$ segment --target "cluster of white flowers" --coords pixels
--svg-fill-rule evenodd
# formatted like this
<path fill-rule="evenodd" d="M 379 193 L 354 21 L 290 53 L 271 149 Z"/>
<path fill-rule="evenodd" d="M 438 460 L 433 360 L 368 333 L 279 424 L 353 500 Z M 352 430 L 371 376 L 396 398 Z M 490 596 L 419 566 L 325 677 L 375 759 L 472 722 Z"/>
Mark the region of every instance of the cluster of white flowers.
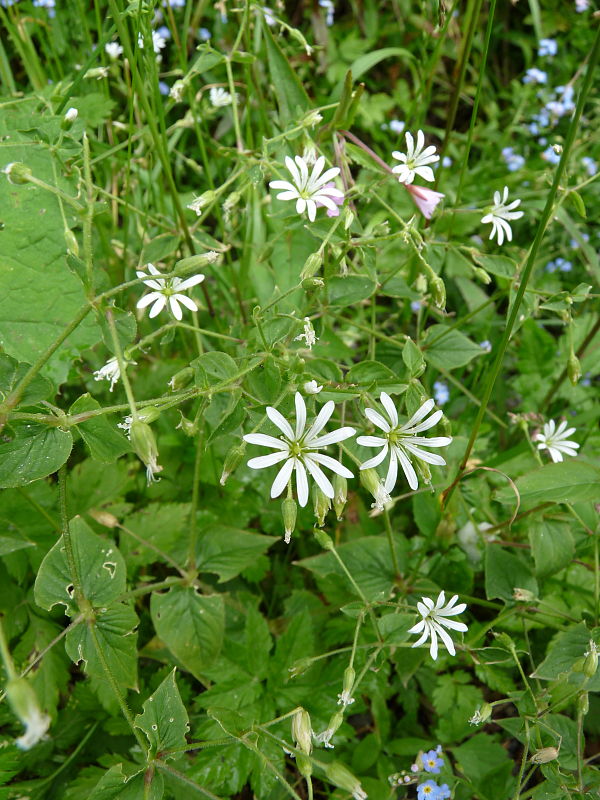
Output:
<path fill-rule="evenodd" d="M 284 435 L 280 438 L 258 433 L 244 435 L 245 442 L 275 449 L 276 453 L 251 459 L 247 465 L 253 469 L 263 469 L 284 461 L 272 485 L 271 498 L 279 497 L 290 482 L 292 471 L 295 470 L 299 504 L 304 507 L 308 501 L 307 472 L 327 497 L 333 500 L 334 494 L 333 487 L 318 465 L 325 466 L 344 478 L 353 478 L 353 474 L 337 460 L 317 452 L 324 447 L 346 440 L 356 433 L 354 428 L 344 427 L 330 433 L 318 436 L 334 411 L 334 401 L 328 401 L 322 408 L 313 424 L 306 432 L 306 405 L 301 393 L 295 392 L 296 421 L 294 429 L 276 408 L 266 407 L 267 416 Z M 418 489 L 418 478 L 410 458 L 437 465 L 446 465 L 445 461 L 441 456 L 427 452 L 423 447 L 443 447 L 451 444 L 451 437 L 423 437 L 418 434 L 434 426 L 441 419 L 442 411 L 438 410 L 425 420 L 434 407 L 434 400 L 427 400 L 407 422 L 401 425 L 395 405 L 387 393 L 381 392 L 380 399 L 390 421 L 373 409 L 365 408 L 365 415 L 371 423 L 382 430 L 383 437 L 359 436 L 356 442 L 365 447 L 381 447 L 379 454 L 360 465 L 361 470 L 371 469 L 381 464 L 389 453 L 390 458 L 387 476 L 382 486 L 384 499 L 379 504 L 385 503 L 396 484 L 399 463 L 412 490 Z"/>

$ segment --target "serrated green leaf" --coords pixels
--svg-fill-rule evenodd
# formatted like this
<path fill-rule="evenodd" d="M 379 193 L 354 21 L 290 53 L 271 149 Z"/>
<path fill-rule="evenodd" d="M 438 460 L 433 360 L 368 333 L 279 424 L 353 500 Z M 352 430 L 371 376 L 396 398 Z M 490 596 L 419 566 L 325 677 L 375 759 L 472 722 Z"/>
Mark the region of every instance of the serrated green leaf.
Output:
<path fill-rule="evenodd" d="M 126 437 L 110 424 L 104 415 L 92 416 L 89 420 L 78 424 L 77 428 L 88 447 L 93 458 L 104 463 L 111 463 L 124 453 L 131 451 L 131 446 Z M 69 409 L 69 414 L 73 415 L 100 409 L 101 405 L 87 393 L 78 398 Z"/>
<path fill-rule="evenodd" d="M 206 389 L 213 385 L 220 383 L 236 375 L 239 370 L 234 360 L 228 354 L 221 352 L 210 352 L 202 355 L 190 363 L 195 371 L 195 375 L 196 385 L 200 388 Z"/>
<path fill-rule="evenodd" d="M 154 693 L 143 705 L 143 713 L 136 716 L 134 725 L 144 731 L 150 744 L 149 757 L 155 757 L 165 750 L 183 748 L 186 744 L 186 734 L 189 730 L 188 716 L 175 681 L 175 668 L 171 673 L 165 678 Z M 166 759 L 174 756 L 159 756 Z"/>
<path fill-rule="evenodd" d="M 79 516 L 70 521 L 70 529 L 74 559 L 81 580 L 83 594 L 94 608 L 107 607 L 126 590 L 126 573 L 124 561 L 114 542 L 103 539 L 94 533 Z M 68 614 L 72 616 L 78 611 L 73 592 L 72 578 L 68 564 L 62 535 L 43 560 L 35 580 L 34 595 L 36 603 L 49 611 L 55 604 L 63 604 Z"/>
<path fill-rule="evenodd" d="M 515 482 L 521 501 L 521 505 L 535 505 L 546 502 L 560 503 L 565 502 L 571 503 L 598 499 L 598 488 L 600 484 L 600 468 L 585 462 L 579 458 L 573 458 L 563 462 L 548 464 L 519 478 Z M 496 498 L 500 503 L 514 503 L 514 492 L 508 486 L 497 493 Z"/>
<path fill-rule="evenodd" d="M 34 422 L 15 421 L 4 428 L 0 448 L 0 488 L 11 488 L 25 485 L 56 472 L 68 459 L 73 445 L 72 434 L 68 431 Z"/>
<path fill-rule="evenodd" d="M 151 614 L 155 629 L 159 637 L 183 666 L 199 679 L 202 678 L 203 669 L 211 664 L 219 654 L 223 643 L 224 629 L 224 603 L 222 595 L 200 595 L 192 588 L 175 587 L 164 594 L 153 593 L 151 600 Z"/>

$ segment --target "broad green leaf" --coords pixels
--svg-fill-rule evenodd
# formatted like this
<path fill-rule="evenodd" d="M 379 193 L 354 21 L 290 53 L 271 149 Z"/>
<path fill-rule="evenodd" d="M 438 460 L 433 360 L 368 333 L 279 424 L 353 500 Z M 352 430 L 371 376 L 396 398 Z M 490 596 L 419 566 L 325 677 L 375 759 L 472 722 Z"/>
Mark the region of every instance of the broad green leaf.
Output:
<path fill-rule="evenodd" d="M 542 520 L 533 524 L 529 530 L 529 539 L 535 564 L 535 572 L 538 577 L 546 577 L 555 573 L 567 566 L 574 556 L 575 547 L 572 535 L 568 524 L 546 520 Z"/>
<path fill-rule="evenodd" d="M 396 47 L 389 47 L 372 51 L 360 56 L 351 64 L 350 68 L 354 81 L 356 81 L 376 65 L 387 58 L 401 58 L 405 60 L 407 66 L 411 69 L 414 56 L 408 49 Z"/>
<path fill-rule="evenodd" d="M 0 557 L 12 552 L 31 547 L 35 547 L 35 542 L 25 540 L 11 537 L 0 536 Z"/>
<path fill-rule="evenodd" d="M 568 461 L 548 464 L 519 478 L 515 482 L 521 501 L 521 505 L 535 505 L 547 502 L 562 503 L 572 503 L 598 499 L 600 482 L 600 469 L 592 464 L 587 463 L 580 458 L 569 458 Z M 500 503 L 514 503 L 514 492 L 508 486 L 497 492 L 496 498 Z"/>
<path fill-rule="evenodd" d="M 407 368 L 410 377 L 418 377 L 425 371 L 426 365 L 420 348 L 408 336 L 402 351 L 402 359 Z"/>
<path fill-rule="evenodd" d="M 473 257 L 476 263 L 487 272 L 497 276 L 512 279 L 516 273 L 517 269 L 517 265 L 515 261 L 505 256 L 499 255 L 491 255 L 478 253 L 474 253 Z"/>
<path fill-rule="evenodd" d="M 164 781 L 161 773 L 157 771 L 150 773 L 152 777 L 150 783 L 147 782 L 145 769 L 128 776 L 123 771 L 123 767 L 120 763 L 112 766 L 98 782 L 91 793 L 87 795 L 87 800 L 141 800 L 162 800 L 164 793 Z"/>
<path fill-rule="evenodd" d="M 34 422 L 14 421 L 4 428 L 0 445 L 0 488 L 8 488 L 22 486 L 56 472 L 66 461 L 70 455 L 73 443 L 72 434 L 68 431 Z"/>
<path fill-rule="evenodd" d="M 427 329 L 423 348 L 425 359 L 435 367 L 450 370 L 466 365 L 473 359 L 483 354 L 483 349 L 458 330 L 451 330 L 447 325 L 435 324 Z"/>
<path fill-rule="evenodd" d="M 93 458 L 104 463 L 111 463 L 124 453 L 131 451 L 131 446 L 126 437 L 110 424 L 105 415 L 91 416 L 87 421 L 78 424 L 77 428 L 89 448 Z M 72 415 L 100 409 L 101 405 L 88 394 L 83 394 L 70 408 L 68 413 Z"/>
<path fill-rule="evenodd" d="M 366 276 L 358 275 L 349 275 L 344 277 L 340 276 L 335 276 L 329 279 L 327 283 L 329 301 L 332 306 L 349 306 L 359 302 L 371 296 L 375 290 L 376 286 L 375 282 Z"/>
<path fill-rule="evenodd" d="M 65 646 L 68 655 L 76 663 L 82 662 L 86 673 L 92 679 L 92 685 L 104 707 L 110 710 L 118 708 L 114 691 L 105 671 L 103 661 L 107 664 L 113 678 L 122 691 L 129 689 L 137 689 L 137 634 L 135 630 L 139 621 L 133 608 L 123 603 L 116 603 L 105 608 L 96 610 L 95 620 L 81 623 L 69 631 L 66 637 Z M 100 649 L 102 657 L 98 654 Z"/>
<path fill-rule="evenodd" d="M 512 601 L 515 588 L 525 589 L 537 596 L 538 592 L 537 582 L 527 564 L 518 557 L 496 545 L 489 544 L 486 548 L 485 565 L 485 583 L 486 595 L 488 599 L 500 598 L 505 601 Z"/>
<path fill-rule="evenodd" d="M 226 381 L 236 375 L 239 370 L 234 360 L 229 356 L 222 352 L 210 352 L 202 355 L 193 361 L 191 364 L 195 371 L 196 386 L 205 389 L 216 384 Z"/>
<path fill-rule="evenodd" d="M 0 261 L 0 348 L 19 361 L 34 363 L 49 344 L 57 338 L 85 304 L 85 295 L 80 281 L 65 264 L 67 248 L 64 235 L 64 225 L 58 201 L 54 194 L 31 184 L 14 185 L 5 179 L 0 182 L 0 207 L 2 211 L 2 257 Z M 42 373 L 57 385 L 66 379 L 72 357 L 98 341 L 98 332 L 90 315 L 66 340 L 42 368 Z M 40 146 L 39 135 L 32 131 L 32 141 L 24 141 L 25 135 L 10 131 L 10 157 L 6 152 L 4 162 L 23 162 L 36 177 L 54 186 L 53 158 L 48 148 Z M 59 188 L 72 196 L 76 194 L 75 183 L 58 177 Z M 13 109 L 7 108 L 1 113 L 7 122 Z M 63 166 L 57 159 L 55 163 L 58 176 L 62 174 Z"/>
<path fill-rule="evenodd" d="M 196 677 L 201 680 L 203 669 L 211 664 L 219 654 L 223 643 L 224 629 L 224 603 L 222 595 L 200 595 L 191 587 L 185 588 L 175 587 L 163 594 L 153 593 L 151 600 L 151 614 L 156 633 L 179 662 Z"/>
<path fill-rule="evenodd" d="M 181 241 L 181 237 L 171 234 L 162 234 L 155 237 L 143 247 L 141 258 L 141 262 L 145 264 L 152 262 L 162 261 L 165 257 L 170 255 L 177 250 Z"/>
<path fill-rule="evenodd" d="M 511 774 L 513 767 L 513 763 L 506 750 L 499 742 L 495 742 L 486 733 L 479 733 L 458 747 L 454 748 L 453 753 L 462 771 L 479 791 L 482 798 L 508 797 L 511 793 L 510 789 L 514 783 Z"/>
<path fill-rule="evenodd" d="M 80 517 L 76 517 L 70 521 L 70 529 L 74 559 L 80 578 L 84 595 L 95 608 L 107 607 L 126 590 L 126 573 L 124 561 L 114 542 L 103 539 L 94 533 Z M 62 535 L 43 560 L 35 580 L 34 594 L 36 603 L 49 611 L 55 604 L 63 604 L 71 617 L 78 611 L 73 591 L 72 578 L 68 564 Z"/>
<path fill-rule="evenodd" d="M 184 747 L 186 743 L 186 734 L 189 730 L 188 716 L 175 681 L 175 669 L 172 670 L 153 694 L 143 705 L 143 713 L 136 716 L 135 725 L 145 732 L 150 745 L 149 752 L 149 757 L 155 757 L 164 750 L 180 748 Z M 168 758 L 174 756 L 160 756 Z"/>
<path fill-rule="evenodd" d="M 346 376 L 346 382 L 349 384 L 357 384 L 361 387 L 370 387 L 374 388 L 378 387 L 395 394 L 399 394 L 406 390 L 406 384 L 402 384 L 398 379 L 398 375 L 385 365 L 375 361 L 363 361 L 351 367 Z"/>
<path fill-rule="evenodd" d="M 270 31 L 269 26 L 265 23 L 262 27 L 265 38 L 269 71 L 275 92 L 281 121 L 284 126 L 297 118 L 299 114 L 310 109 L 310 101 L 303 87 L 296 74 L 290 66 L 282 50 Z"/>
<path fill-rule="evenodd" d="M 267 551 L 270 546 L 280 540 L 277 538 L 249 532 L 224 525 L 211 525 L 199 535 L 198 557 L 197 565 L 200 572 L 218 573 L 220 583 L 230 580 L 256 561 L 258 557 Z"/>
<path fill-rule="evenodd" d="M 29 369 L 31 365 L 24 363 L 20 363 L 3 352 L 0 356 L 0 400 L 6 398 L 13 390 Z M 21 398 L 19 406 L 26 406 L 35 404 L 42 400 L 48 399 L 54 392 L 52 383 L 38 373 L 26 388 Z"/>
<path fill-rule="evenodd" d="M 547 647 L 547 655 L 531 676 L 543 680 L 555 680 L 564 674 L 569 675 L 571 679 L 580 684 L 583 680 L 582 668 L 585 657 L 590 648 L 590 640 L 597 642 L 600 635 L 600 628 L 589 630 L 583 622 L 555 635 Z M 595 675 L 587 685 L 588 690 L 600 691 L 600 670 Z"/>

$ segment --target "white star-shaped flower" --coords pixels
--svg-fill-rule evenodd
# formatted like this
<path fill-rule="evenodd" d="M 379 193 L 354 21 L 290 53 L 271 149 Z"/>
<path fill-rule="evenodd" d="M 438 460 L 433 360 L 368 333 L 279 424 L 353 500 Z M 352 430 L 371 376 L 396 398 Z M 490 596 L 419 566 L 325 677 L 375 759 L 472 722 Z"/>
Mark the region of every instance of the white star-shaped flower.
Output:
<path fill-rule="evenodd" d="M 514 211 L 521 203 L 520 199 L 515 200 L 507 205 L 508 195 L 508 187 L 504 186 L 502 198 L 499 191 L 494 192 L 494 205 L 488 209 L 488 213 L 481 219 L 481 223 L 492 223 L 492 229 L 489 237 L 490 241 L 496 234 L 498 245 L 502 245 L 505 235 L 508 242 L 512 241 L 512 231 L 509 221 L 518 219 L 523 216 L 524 211 Z"/>
<path fill-rule="evenodd" d="M 434 173 L 429 164 L 439 161 L 439 157 L 436 153 L 436 147 L 432 145 L 424 148 L 425 141 L 423 130 L 418 130 L 416 147 L 412 135 L 407 130 L 405 137 L 407 150 L 406 154 L 399 151 L 393 151 L 392 156 L 403 163 L 392 168 L 392 172 L 398 175 L 399 182 L 406 184 L 411 184 L 417 175 L 430 182 L 434 181 Z"/>
<path fill-rule="evenodd" d="M 398 463 L 400 463 L 412 491 L 418 489 L 418 479 L 410 459 L 411 455 L 431 464 L 438 465 L 446 465 L 445 461 L 441 456 L 424 451 L 421 446 L 438 448 L 450 445 L 452 437 L 435 437 L 429 438 L 416 435 L 436 425 L 443 413 L 440 409 L 425 419 L 435 405 L 433 398 L 427 400 L 413 416 L 404 424 L 400 426 L 397 410 L 390 396 L 381 391 L 380 400 L 387 414 L 389 422 L 375 409 L 365 408 L 365 413 L 370 422 L 383 431 L 384 436 L 361 436 L 357 438 L 357 444 L 368 447 L 381 447 L 380 453 L 360 465 L 361 470 L 373 468 L 381 464 L 389 453 L 390 459 L 387 475 L 384 484 L 385 492 L 391 493 L 397 481 Z"/>
<path fill-rule="evenodd" d="M 250 459 L 248 466 L 253 469 L 263 469 L 284 461 L 271 487 L 271 499 L 280 496 L 287 486 L 294 470 L 299 504 L 303 507 L 308 503 L 309 491 L 307 473 L 312 477 L 317 485 L 328 498 L 334 499 L 334 488 L 320 467 L 326 467 L 344 478 L 352 478 L 353 474 L 337 460 L 318 451 L 328 445 L 337 443 L 349 438 L 355 434 L 355 429 L 351 427 L 343 427 L 323 435 L 319 435 L 329 420 L 334 410 L 335 403 L 331 400 L 325 404 L 310 427 L 306 431 L 306 405 L 301 393 L 295 392 L 295 409 L 296 413 L 295 428 L 274 408 L 268 406 L 265 411 L 272 423 L 282 432 L 283 436 L 276 438 L 272 436 L 258 433 L 244 435 L 245 442 L 274 449 L 275 453 Z"/>
<path fill-rule="evenodd" d="M 317 203 L 325 207 L 330 211 L 336 212 L 338 204 L 334 199 L 343 200 L 344 196 L 343 192 L 335 187 L 325 185 L 340 173 L 340 169 L 336 167 L 329 168 L 323 173 L 325 159 L 322 155 L 317 159 L 309 176 L 309 169 L 305 159 L 297 155 L 294 160 L 288 156 L 285 159 L 285 164 L 292 177 L 293 182 L 277 180 L 269 183 L 270 188 L 283 190 L 277 195 L 277 199 L 286 200 L 296 200 L 296 212 L 301 215 L 307 209 L 309 219 L 312 223 L 316 217 Z"/>
<path fill-rule="evenodd" d="M 454 644 L 450 636 L 444 628 L 464 632 L 468 630 L 466 624 L 447 619 L 461 613 L 466 610 L 466 604 L 455 605 L 459 595 L 454 595 L 445 606 L 445 592 L 441 591 L 435 604 L 431 598 L 422 597 L 422 602 L 417 602 L 417 608 L 422 618 L 416 625 L 409 629 L 408 633 L 422 633 L 421 637 L 412 645 L 413 648 L 421 645 L 429 638 L 431 639 L 430 652 L 432 658 L 436 661 L 438 653 L 438 635 L 449 652 L 452 656 L 456 655 Z"/>
<path fill-rule="evenodd" d="M 116 357 L 112 357 L 107 363 L 98 370 L 93 373 L 94 379 L 97 381 L 106 380 L 110 381 L 110 387 L 109 391 L 113 391 L 114 386 L 120 378 L 120 368 Z"/>
<path fill-rule="evenodd" d="M 110 58 L 114 60 L 118 59 L 123 53 L 123 49 L 119 42 L 115 41 L 116 42 L 109 42 L 105 44 L 105 51 Z"/>
<path fill-rule="evenodd" d="M 146 272 L 136 271 L 137 277 L 143 279 L 146 285 L 155 290 L 143 296 L 137 303 L 137 308 L 143 309 L 153 303 L 149 314 L 150 318 L 156 317 L 167 304 L 171 312 L 177 320 L 182 320 L 182 313 L 179 303 L 183 304 L 188 309 L 194 311 L 198 310 L 196 303 L 181 292 L 189 289 L 203 281 L 205 277 L 202 273 L 183 280 L 177 277 L 167 279 L 160 277 L 146 280 Z M 150 262 L 147 266 L 150 273 L 156 277 L 162 274 Z"/>
<path fill-rule="evenodd" d="M 538 443 L 538 450 L 547 449 L 554 463 L 563 461 L 563 455 L 576 456 L 579 444 L 573 441 L 569 441 L 567 438 L 577 430 L 573 427 L 567 429 L 567 421 L 563 420 L 557 428 L 554 420 L 550 420 L 549 422 L 544 424 L 543 433 L 537 433 L 535 439 Z"/>

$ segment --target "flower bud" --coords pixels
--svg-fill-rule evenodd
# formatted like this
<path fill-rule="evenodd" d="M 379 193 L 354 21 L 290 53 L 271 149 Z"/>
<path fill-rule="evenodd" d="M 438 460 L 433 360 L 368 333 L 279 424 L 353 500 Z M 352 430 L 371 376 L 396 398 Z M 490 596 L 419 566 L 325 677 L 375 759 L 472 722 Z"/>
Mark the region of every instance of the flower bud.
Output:
<path fill-rule="evenodd" d="M 480 725 L 485 723 L 491 718 L 492 712 L 492 707 L 489 703 L 485 702 L 482 706 L 478 707 L 473 715 L 469 720 L 469 723 L 473 725 Z"/>
<path fill-rule="evenodd" d="M 422 295 L 426 293 L 427 289 L 427 279 L 423 274 L 419 274 L 416 279 L 415 284 L 415 289 L 418 293 Z"/>
<path fill-rule="evenodd" d="M 305 280 L 313 277 L 319 270 L 323 262 L 322 252 L 318 251 L 310 255 L 306 260 L 300 275 L 301 280 Z"/>
<path fill-rule="evenodd" d="M 302 281 L 302 287 L 306 290 L 314 289 L 323 287 L 325 284 L 323 280 L 319 278 L 307 278 Z"/>
<path fill-rule="evenodd" d="M 292 678 L 298 677 L 304 673 L 313 663 L 313 659 L 309 657 L 305 657 L 295 662 L 288 670 Z"/>
<path fill-rule="evenodd" d="M 360 480 L 364 487 L 372 494 L 375 501 L 371 506 L 382 512 L 388 504 L 391 503 L 391 498 L 382 483 L 377 472 L 374 469 L 371 468 L 360 471 Z"/>
<path fill-rule="evenodd" d="M 350 666 L 344 671 L 343 686 L 342 693 L 338 695 L 338 705 L 341 705 L 345 708 L 354 702 L 354 698 L 351 696 L 354 685 L 355 677 L 355 670 Z"/>
<path fill-rule="evenodd" d="M 41 711 L 35 691 L 29 682 L 24 678 L 15 678 L 10 680 L 6 686 L 6 695 L 14 713 L 26 728 L 24 735 L 18 738 L 15 743 L 21 750 L 28 750 L 44 738 L 50 725 L 51 720 L 49 716 Z"/>
<path fill-rule="evenodd" d="M 233 446 L 226 455 L 220 480 L 220 485 L 224 486 L 228 478 L 237 468 L 243 459 L 245 455 L 246 446 L 244 442 Z"/>
<path fill-rule="evenodd" d="M 138 419 L 143 422 L 149 425 L 160 417 L 161 410 L 155 406 L 148 406 L 138 411 Z"/>
<path fill-rule="evenodd" d="M 319 393 L 323 388 L 323 386 L 318 384 L 316 380 L 312 380 L 304 383 L 303 388 L 304 392 L 309 395 L 315 395 Z"/>
<path fill-rule="evenodd" d="M 322 121 L 323 117 L 319 112 L 315 110 L 311 110 L 305 115 L 300 124 L 305 127 L 311 128 L 318 124 Z"/>
<path fill-rule="evenodd" d="M 78 116 L 78 109 L 72 107 L 67 110 L 61 122 L 61 129 L 66 131 L 70 130 Z"/>
<path fill-rule="evenodd" d="M 119 525 L 119 521 L 116 516 L 108 512 L 102 510 L 94 509 L 90 509 L 87 513 L 99 523 L 105 527 L 110 528 L 114 528 Z"/>
<path fill-rule="evenodd" d="M 188 366 L 173 375 L 168 384 L 172 391 L 177 391 L 186 387 L 193 378 L 194 372 L 193 368 Z"/>
<path fill-rule="evenodd" d="M 536 764 L 544 764 L 557 759 L 559 752 L 557 748 L 553 747 L 547 747 L 538 750 L 531 756 L 530 761 Z"/>
<path fill-rule="evenodd" d="M 344 230 L 349 230 L 354 220 L 355 216 L 351 209 L 347 206 L 346 206 L 343 213 L 343 220 Z"/>
<path fill-rule="evenodd" d="M 182 102 L 183 96 L 183 92 L 186 86 L 186 82 L 182 79 L 178 79 L 173 85 L 170 89 L 169 93 L 169 97 L 177 103 Z"/>
<path fill-rule="evenodd" d="M 430 280 L 430 289 L 433 301 L 437 308 L 444 309 L 446 304 L 446 291 L 444 281 L 438 276 Z"/>
<path fill-rule="evenodd" d="M 78 256 L 79 252 L 79 248 L 76 236 L 74 234 L 69 228 L 64 228 L 64 237 L 68 252 L 74 254 L 72 255 Z"/>
<path fill-rule="evenodd" d="M 314 528 L 313 533 L 321 547 L 326 550 L 333 550 L 334 548 L 333 542 L 330 536 L 323 531 Z"/>
<path fill-rule="evenodd" d="M 334 494 L 333 503 L 334 509 L 338 520 L 341 520 L 342 516 L 347 500 L 347 479 L 335 473 L 333 481 Z"/>
<path fill-rule="evenodd" d="M 295 528 L 297 515 L 297 505 L 295 500 L 290 497 L 286 497 L 282 503 L 282 514 L 285 532 L 284 540 L 286 544 L 289 544 L 293 532 Z"/>
<path fill-rule="evenodd" d="M 154 475 L 163 469 L 157 462 L 158 454 L 158 450 L 155 438 L 151 428 L 146 422 L 139 418 L 132 421 L 130 432 L 130 439 L 134 450 L 140 459 L 146 466 L 147 480 L 148 484 L 154 481 Z"/>
<path fill-rule="evenodd" d="M 573 386 L 577 385 L 577 384 L 581 377 L 581 365 L 579 360 L 577 356 L 572 352 L 568 360 L 567 370 L 568 376 L 570 381 Z"/>
<path fill-rule="evenodd" d="M 586 655 L 582 670 L 586 677 L 591 679 L 595 676 L 598 666 L 598 649 L 594 641 L 590 639 L 589 648 L 590 648 Z"/>
<path fill-rule="evenodd" d="M 577 700 L 577 709 L 579 714 L 585 715 L 589 712 L 589 696 L 588 692 L 583 691 L 579 696 Z"/>
<path fill-rule="evenodd" d="M 307 778 L 311 777 L 312 773 L 312 763 L 310 759 L 307 755 L 302 754 L 298 754 L 296 758 L 296 763 L 298 770 L 303 777 Z"/>
<path fill-rule="evenodd" d="M 32 171 L 24 164 L 20 162 L 11 162 L 2 170 L 7 176 L 9 182 L 15 185 L 19 185 L 26 184 L 32 175 Z"/>
<path fill-rule="evenodd" d="M 299 709 L 292 719 L 292 736 L 298 748 L 308 755 L 312 752 L 312 731 L 310 717 L 309 713 L 303 709 Z"/>
<path fill-rule="evenodd" d="M 315 515 L 319 526 L 323 527 L 327 513 L 331 507 L 331 501 L 318 486 L 315 486 L 313 490 L 313 506 Z"/>
<path fill-rule="evenodd" d="M 424 483 L 431 486 L 431 471 L 428 464 L 415 457 L 413 461 L 416 471 L 419 475 Z"/>
<path fill-rule="evenodd" d="M 485 285 L 491 284 L 491 278 L 489 274 L 483 269 L 479 267 L 473 267 L 473 273 L 475 277 L 479 280 Z"/>
<path fill-rule="evenodd" d="M 191 203 L 187 205 L 187 208 L 195 212 L 199 217 L 202 212 L 202 208 L 208 205 L 213 202 L 216 198 L 216 194 L 213 190 L 208 190 L 198 197 L 194 199 Z"/>
<path fill-rule="evenodd" d="M 363 790 L 359 781 L 348 769 L 346 766 L 339 762 L 334 761 L 323 766 L 326 777 L 334 784 L 338 787 L 349 792 L 353 795 L 354 800 L 366 800 L 367 796 Z"/>
<path fill-rule="evenodd" d="M 189 437 L 193 437 L 197 435 L 199 428 L 198 423 L 192 421 L 188 419 L 180 412 L 180 421 L 175 428 L 182 430 L 185 435 Z"/>

